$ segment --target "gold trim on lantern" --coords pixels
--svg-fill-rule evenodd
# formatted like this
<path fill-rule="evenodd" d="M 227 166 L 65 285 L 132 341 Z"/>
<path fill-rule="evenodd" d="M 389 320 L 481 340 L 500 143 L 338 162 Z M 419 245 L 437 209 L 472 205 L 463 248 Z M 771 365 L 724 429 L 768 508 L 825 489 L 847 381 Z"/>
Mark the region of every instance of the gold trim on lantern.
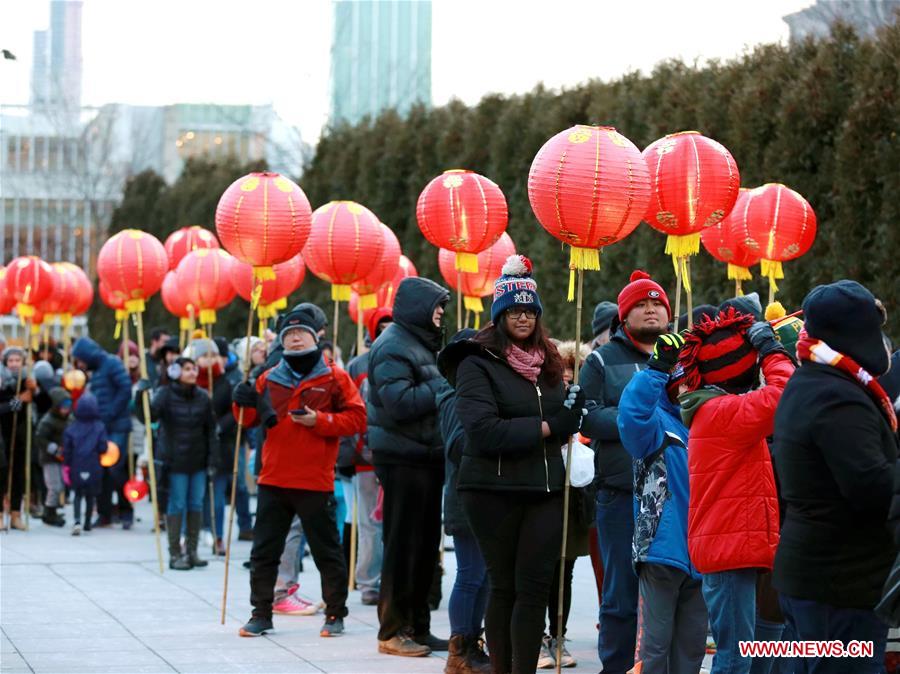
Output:
<path fill-rule="evenodd" d="M 701 237 L 700 232 L 687 235 L 668 235 L 666 242 L 665 253 L 679 258 L 698 254 L 700 249 Z"/>
<path fill-rule="evenodd" d="M 332 300 L 337 302 L 344 301 L 350 301 L 351 297 L 351 286 L 347 284 L 332 284 L 331 290 L 332 292 Z"/>
<path fill-rule="evenodd" d="M 276 275 L 273 266 L 253 266 L 253 275 L 255 280 L 259 281 L 276 280 Z"/>
<path fill-rule="evenodd" d="M 21 319 L 33 318 L 36 312 L 36 308 L 31 305 L 23 303 L 18 303 L 16 306 L 17 313 Z"/>
<path fill-rule="evenodd" d="M 216 311 L 211 309 L 204 309 L 200 311 L 199 316 L 200 323 L 203 325 L 211 325 L 216 323 Z"/>
<path fill-rule="evenodd" d="M 455 269 L 459 271 L 465 272 L 478 273 L 478 259 L 476 254 L 457 251 L 455 258 Z"/>
<path fill-rule="evenodd" d="M 770 284 L 773 290 L 777 292 L 779 290 L 775 279 L 784 279 L 784 275 L 781 261 L 762 259 L 760 263 L 761 265 L 761 274 L 768 278 Z"/>
<path fill-rule="evenodd" d="M 600 271 L 600 249 L 570 246 L 570 262 L 569 267 L 570 271 L 567 301 L 574 301 L 575 297 L 575 275 L 576 269 L 580 269 Z"/>
<path fill-rule="evenodd" d="M 128 313 L 141 313 L 145 311 L 145 303 L 144 299 L 132 299 L 125 302 L 125 311 Z"/>
<path fill-rule="evenodd" d="M 179 327 L 181 331 L 187 331 L 192 329 L 192 326 L 190 318 L 179 318 Z"/>
<path fill-rule="evenodd" d="M 749 268 L 729 263 L 727 266 L 727 278 L 730 280 L 740 280 L 738 281 L 752 280 L 752 274 L 749 269 Z"/>
<path fill-rule="evenodd" d="M 359 298 L 359 309 L 364 310 L 373 309 L 377 307 L 377 294 L 373 293 L 362 295 Z"/>
<path fill-rule="evenodd" d="M 484 311 L 484 306 L 481 298 L 476 296 L 464 296 L 464 309 L 475 312 L 477 315 Z"/>

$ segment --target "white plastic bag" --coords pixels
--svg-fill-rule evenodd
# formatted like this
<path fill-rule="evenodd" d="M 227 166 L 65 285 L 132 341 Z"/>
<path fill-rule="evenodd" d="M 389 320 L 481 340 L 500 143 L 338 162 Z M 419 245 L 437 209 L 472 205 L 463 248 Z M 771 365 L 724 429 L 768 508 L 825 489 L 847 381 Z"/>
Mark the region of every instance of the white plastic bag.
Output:
<path fill-rule="evenodd" d="M 585 487 L 593 481 L 595 475 L 594 458 L 594 454 L 590 447 L 576 441 L 573 446 L 572 453 L 572 465 L 570 475 L 570 480 L 571 486 L 578 488 Z M 565 467 L 567 457 L 568 445 L 562 445 L 562 456 Z"/>

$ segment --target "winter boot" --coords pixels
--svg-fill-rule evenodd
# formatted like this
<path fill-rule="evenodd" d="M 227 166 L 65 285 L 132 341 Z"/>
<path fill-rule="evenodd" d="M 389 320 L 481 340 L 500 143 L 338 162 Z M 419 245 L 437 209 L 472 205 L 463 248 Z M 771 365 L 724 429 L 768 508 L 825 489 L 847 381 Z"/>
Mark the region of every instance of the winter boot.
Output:
<path fill-rule="evenodd" d="M 46 506 L 42 518 L 43 523 L 50 526 L 61 527 L 65 525 L 65 519 L 57 513 L 57 508 L 55 507 Z"/>
<path fill-rule="evenodd" d="M 466 659 L 468 651 L 468 638 L 464 635 L 458 634 L 454 634 L 450 636 L 449 645 L 449 653 L 444 670 L 444 674 L 468 674 Z"/>
<path fill-rule="evenodd" d="M 489 657 L 485 652 L 484 648 L 485 644 L 483 640 L 480 636 L 470 637 L 468 644 L 468 649 L 466 661 L 470 671 L 479 674 L 491 674 L 492 670 Z"/>
<path fill-rule="evenodd" d="M 197 551 L 201 527 L 202 527 L 202 512 L 188 512 L 187 516 L 187 552 L 188 558 L 192 567 L 206 567 L 209 561 L 199 558 Z"/>
<path fill-rule="evenodd" d="M 183 553 L 181 548 L 180 535 L 182 523 L 182 514 L 166 515 L 170 559 L 169 568 L 175 570 L 189 570 L 191 566 L 188 556 Z"/>
<path fill-rule="evenodd" d="M 11 513 L 10 528 L 13 529 L 24 531 L 27 529 L 19 511 L 12 511 Z"/>

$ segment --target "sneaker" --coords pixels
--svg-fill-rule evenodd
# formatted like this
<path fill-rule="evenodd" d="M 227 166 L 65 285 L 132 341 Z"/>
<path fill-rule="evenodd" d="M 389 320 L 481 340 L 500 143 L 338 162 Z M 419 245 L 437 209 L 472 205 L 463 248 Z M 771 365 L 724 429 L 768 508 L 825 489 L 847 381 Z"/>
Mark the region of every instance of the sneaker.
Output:
<path fill-rule="evenodd" d="M 80 523 L 76 522 L 73 526 L 71 533 L 72 536 L 80 536 L 82 532 L 82 527 Z"/>
<path fill-rule="evenodd" d="M 361 604 L 369 606 L 375 606 L 379 603 L 380 595 L 378 591 L 374 590 L 364 590 L 361 595 Z"/>
<path fill-rule="evenodd" d="M 87 533 L 91 531 L 92 529 L 92 525 L 89 519 L 85 522 L 84 528 L 84 532 Z"/>
<path fill-rule="evenodd" d="M 273 613 L 281 615 L 314 615 L 316 611 L 313 604 L 294 594 L 289 594 L 273 604 Z M 312 609 L 313 613 L 309 613 L 310 609 Z"/>
<path fill-rule="evenodd" d="M 555 668 L 556 661 L 554 656 L 555 650 L 551 649 L 552 641 L 551 637 L 545 635 L 542 639 L 537 667 L 539 669 L 550 669 Z"/>
<path fill-rule="evenodd" d="M 415 642 L 428 647 L 432 651 L 449 651 L 449 640 L 438 638 L 429 632 L 424 634 L 414 636 L 414 640 Z"/>
<path fill-rule="evenodd" d="M 561 642 L 562 648 L 560 656 L 560 666 L 564 668 L 575 667 L 577 666 L 577 662 L 571 654 L 567 650 L 565 645 L 566 641 L 565 637 L 562 637 L 559 641 Z M 558 642 L 554 639 L 551 643 L 550 649 L 555 659 L 557 651 Z"/>
<path fill-rule="evenodd" d="M 378 642 L 378 652 L 385 654 L 409 657 L 423 657 L 431 654 L 431 649 L 413 640 L 408 634 L 400 633 L 388 640 Z"/>
<path fill-rule="evenodd" d="M 334 637 L 343 634 L 344 630 L 344 624 L 342 618 L 334 616 L 327 616 L 323 626 L 320 631 L 320 637 Z"/>
<path fill-rule="evenodd" d="M 258 637 L 263 635 L 269 631 L 273 630 L 273 624 L 271 618 L 265 618 L 256 616 L 252 616 L 250 620 L 243 626 L 239 629 L 239 635 L 243 637 Z"/>

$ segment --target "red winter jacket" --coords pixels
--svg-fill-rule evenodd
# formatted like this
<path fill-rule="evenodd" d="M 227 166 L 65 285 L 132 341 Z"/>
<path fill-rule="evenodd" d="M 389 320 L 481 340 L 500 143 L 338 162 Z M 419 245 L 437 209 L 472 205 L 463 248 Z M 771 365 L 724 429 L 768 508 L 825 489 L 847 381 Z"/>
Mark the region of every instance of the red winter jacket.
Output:
<path fill-rule="evenodd" d="M 683 417 L 690 430 L 688 449 L 690 488 L 688 523 L 688 545 L 691 562 L 702 574 L 747 568 L 772 569 L 779 538 L 779 512 L 772 462 L 766 439 L 773 433 L 775 411 L 784 388 L 795 367 L 786 355 L 774 353 L 763 360 L 762 367 L 766 385 L 760 389 L 741 395 L 724 394 L 720 389 L 706 388 L 680 396 Z"/>
<path fill-rule="evenodd" d="M 358 391 L 350 377 L 344 370 L 323 361 L 308 376 L 293 387 L 278 383 L 285 380 L 279 374 L 284 366 L 283 362 L 262 374 L 256 381 L 256 388 L 260 396 L 257 408 L 244 408 L 244 427 L 252 426 L 261 422 L 266 433 L 262 448 L 262 467 L 258 480 L 259 484 L 288 488 L 327 492 L 334 492 L 334 467 L 337 460 L 339 437 L 364 432 L 366 425 L 366 410 Z M 307 427 L 293 421 L 287 412 L 307 406 L 317 412 L 316 425 Z M 238 419 L 240 408 L 235 405 L 232 410 Z"/>

